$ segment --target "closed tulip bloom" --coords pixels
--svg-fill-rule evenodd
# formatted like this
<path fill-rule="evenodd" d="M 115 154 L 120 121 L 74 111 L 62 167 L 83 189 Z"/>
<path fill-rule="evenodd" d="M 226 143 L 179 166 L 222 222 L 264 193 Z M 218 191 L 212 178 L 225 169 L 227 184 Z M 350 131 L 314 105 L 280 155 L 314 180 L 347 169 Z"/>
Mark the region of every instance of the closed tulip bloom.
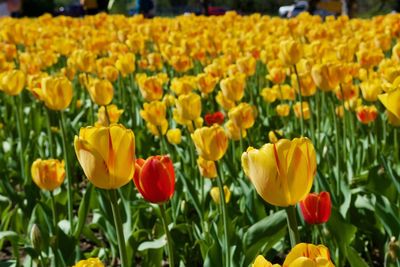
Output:
<path fill-rule="evenodd" d="M 300 102 L 297 102 L 293 107 L 295 115 L 298 118 L 302 118 L 300 117 L 304 116 L 304 120 L 306 120 L 310 119 L 311 114 L 308 102 L 303 101 L 302 104 L 301 106 L 300 104 Z M 302 105 L 303 113 L 301 111 L 301 107 Z"/>
<path fill-rule="evenodd" d="M 324 91 L 331 91 L 335 89 L 339 84 L 340 80 L 339 79 L 340 77 L 335 65 L 331 64 L 317 64 L 312 67 L 311 74 L 312 78 L 314 82 L 318 87 L 319 88 Z"/>
<path fill-rule="evenodd" d="M 117 124 L 113 124 L 108 127 L 88 127 L 80 129 L 79 136 L 75 136 L 74 143 L 75 151 L 79 162 L 86 176 L 96 187 L 104 189 L 116 189 L 121 187 L 128 183 L 133 176 L 135 170 L 134 166 L 135 156 L 135 143 L 134 134 L 130 129 L 126 129 L 123 125 Z"/>
<path fill-rule="evenodd" d="M 280 265 L 278 264 L 273 264 L 267 260 L 261 255 L 258 255 L 255 260 L 253 264 L 252 263 L 252 267 L 280 267 Z"/>
<path fill-rule="evenodd" d="M 180 144 L 182 140 L 182 137 L 181 130 L 177 128 L 175 129 L 171 129 L 167 131 L 167 139 L 170 144 L 174 144 L 175 145 Z"/>
<path fill-rule="evenodd" d="M 367 101 L 371 102 L 375 102 L 378 98 L 378 95 L 381 94 L 382 91 L 381 82 L 379 79 L 374 79 L 376 80 L 367 81 L 360 84 L 360 86 L 363 98 Z"/>
<path fill-rule="evenodd" d="M 163 95 L 163 84 L 169 79 L 166 77 L 164 77 L 160 75 L 152 76 L 148 77 L 146 74 L 142 73 L 136 75 L 136 80 L 138 84 L 139 89 L 143 98 L 147 101 L 153 101 L 162 99 Z"/>
<path fill-rule="evenodd" d="M 97 258 L 88 258 L 90 259 L 82 260 L 76 263 L 73 267 L 104 267 L 105 265 Z"/>
<path fill-rule="evenodd" d="M 328 248 L 323 245 L 316 245 L 304 243 L 300 243 L 293 247 L 292 249 L 286 257 L 285 262 L 284 260 L 283 266 L 292 267 L 307 267 L 311 266 L 320 267 L 335 267 L 330 258 L 330 254 Z"/>
<path fill-rule="evenodd" d="M 225 124 L 226 133 L 229 139 L 236 141 L 240 140 L 240 138 L 245 138 L 247 135 L 247 133 L 245 129 L 240 129 L 232 120 L 228 120 Z"/>
<path fill-rule="evenodd" d="M 318 194 L 316 193 L 309 193 L 306 198 L 300 201 L 300 206 L 304 220 L 309 224 L 321 224 L 326 222 L 329 220 L 331 213 L 331 201 L 329 192 L 322 192 Z"/>
<path fill-rule="evenodd" d="M 240 103 L 239 105 L 231 109 L 228 114 L 229 118 L 238 128 L 242 129 L 246 129 L 250 128 L 254 125 L 256 114 L 255 115 L 256 112 L 254 107 L 247 103 Z"/>
<path fill-rule="evenodd" d="M 210 74 L 206 73 L 202 73 L 198 75 L 197 76 L 197 84 L 200 91 L 204 94 L 207 94 L 212 93 L 218 81 L 218 78 L 214 77 Z"/>
<path fill-rule="evenodd" d="M 220 90 L 217 94 L 216 98 L 216 102 L 225 110 L 228 111 L 234 107 L 235 106 L 235 102 L 231 100 L 224 96 L 224 94 Z"/>
<path fill-rule="evenodd" d="M 210 194 L 213 200 L 216 204 L 220 204 L 220 195 L 219 188 L 217 187 L 212 187 L 210 191 Z M 223 187 L 225 199 L 225 203 L 229 203 L 231 196 L 231 191 L 229 189 L 225 184 Z"/>
<path fill-rule="evenodd" d="M 271 68 L 268 75 L 265 77 L 271 81 L 276 84 L 281 84 L 285 81 L 286 77 L 286 71 L 284 68 L 274 67 L 275 68 Z"/>
<path fill-rule="evenodd" d="M 246 85 L 245 75 L 234 75 L 236 76 L 229 77 L 222 80 L 221 79 L 220 85 L 222 93 L 226 98 L 234 102 L 239 101 L 241 100 L 244 94 L 244 90 Z"/>
<path fill-rule="evenodd" d="M 135 169 L 135 173 L 133 181 L 136 187 L 143 197 L 143 198 L 152 203 L 162 203 L 168 201 L 173 196 L 175 187 L 175 174 L 173 164 L 171 160 L 168 156 L 152 156 L 145 160 L 141 159 L 136 160 Z"/>
<path fill-rule="evenodd" d="M 216 161 L 222 158 L 225 153 L 227 149 L 228 143 L 227 135 L 222 127 L 216 124 L 212 125 L 214 126 L 208 127 L 203 127 L 199 129 L 195 130 L 191 137 L 196 147 L 198 153 L 200 157 L 204 158 L 205 160 Z"/>
<path fill-rule="evenodd" d="M 263 88 L 260 94 L 263 98 L 265 102 L 270 103 L 271 103 L 275 102 L 279 95 L 279 94 L 280 93 L 275 90 L 270 88 Z"/>
<path fill-rule="evenodd" d="M 96 123 L 95 122 L 95 126 L 99 127 L 100 126 L 109 126 L 109 125 L 114 123 L 118 123 L 119 119 L 122 114 L 124 110 L 120 109 L 115 105 L 113 104 L 106 107 L 107 109 L 108 119 L 106 114 L 106 110 L 104 106 L 101 106 L 98 111 L 98 119 Z M 109 118 L 109 122 L 108 120 Z"/>
<path fill-rule="evenodd" d="M 217 173 L 216 166 L 214 161 L 210 161 L 206 160 L 201 157 L 200 156 L 197 160 L 197 164 L 201 175 L 206 178 L 213 178 L 217 177 Z"/>
<path fill-rule="evenodd" d="M 285 117 L 289 115 L 290 111 L 290 106 L 287 104 L 280 104 L 276 106 L 276 111 L 278 115 L 278 116 L 283 117 Z"/>
<path fill-rule="evenodd" d="M 175 55 L 171 57 L 170 63 L 174 69 L 178 72 L 185 72 L 189 70 L 193 67 L 193 63 L 191 58 L 189 56 L 181 55 Z"/>
<path fill-rule="evenodd" d="M 119 73 L 118 72 L 117 68 L 113 66 L 105 66 L 101 71 L 100 76 L 105 79 L 109 80 L 111 82 L 115 82 L 118 78 Z"/>
<path fill-rule="evenodd" d="M 374 105 L 370 106 L 361 105 L 363 106 L 359 106 L 356 110 L 357 119 L 362 123 L 364 124 L 368 124 L 374 121 L 375 121 L 376 118 L 378 114 L 378 111 Z"/>
<path fill-rule="evenodd" d="M 307 73 L 305 73 L 299 74 L 301 91 L 302 96 L 311 96 L 315 94 L 316 92 L 316 86 L 309 72 Z M 297 77 L 296 75 L 292 75 L 291 78 L 292 85 L 298 94 L 300 91 L 298 87 Z"/>
<path fill-rule="evenodd" d="M 383 94 L 379 95 L 378 97 L 380 101 L 385 107 L 390 112 L 399 119 L 400 119 L 400 89 L 395 89 Z"/>
<path fill-rule="evenodd" d="M 303 49 L 301 43 L 298 42 L 291 39 L 290 40 L 286 40 L 281 42 L 279 48 L 280 48 L 279 53 L 279 57 L 284 63 L 285 64 L 290 66 L 293 65 L 297 64 L 303 56 Z"/>
<path fill-rule="evenodd" d="M 210 113 L 206 114 L 204 118 L 206 122 L 207 126 L 211 126 L 216 123 L 221 125 L 222 124 L 223 124 L 225 117 L 223 113 L 219 111 L 216 112 L 211 114 Z"/>
<path fill-rule="evenodd" d="M 120 55 L 115 64 L 116 68 L 118 69 L 123 77 L 125 77 L 129 74 L 133 73 L 135 70 L 135 61 L 136 59 L 134 54 L 132 53 L 125 53 L 122 55 Z"/>
<path fill-rule="evenodd" d="M 110 81 L 106 80 L 94 79 L 96 80 L 92 81 L 87 89 L 93 102 L 101 106 L 109 105 L 112 100 L 114 95 L 114 91 L 113 86 Z"/>
<path fill-rule="evenodd" d="M 246 175 L 249 177 L 259 195 L 267 202 L 273 205 L 283 207 L 294 205 L 305 197 L 310 191 L 316 171 L 316 155 L 314 147 L 309 139 L 303 137 L 301 138 L 296 138 L 291 141 L 286 139 L 281 139 L 275 144 L 266 144 L 259 149 L 255 149 L 251 147 L 242 155 L 242 166 Z"/>
<path fill-rule="evenodd" d="M 26 77 L 24 73 L 20 70 L 12 70 L 2 73 L 0 73 L 0 91 L 4 91 L 7 94 L 12 96 L 19 95 L 24 88 L 24 87 L 26 83 Z"/>
<path fill-rule="evenodd" d="M 181 124 L 183 124 L 187 121 L 193 121 L 201 116 L 201 97 L 197 94 L 193 93 L 189 93 L 189 94 L 179 96 L 175 103 L 176 107 L 173 111 L 173 116 L 175 121 Z"/>
<path fill-rule="evenodd" d="M 250 56 L 246 56 L 246 57 L 239 58 L 236 63 L 237 66 L 239 71 L 247 76 L 253 76 L 256 70 L 256 60 L 254 57 Z"/>
<path fill-rule="evenodd" d="M 73 94 L 72 84 L 67 78 L 63 77 L 47 77 L 43 78 L 41 84 L 42 88 L 34 88 L 32 91 L 36 97 L 43 101 L 46 107 L 53 110 L 63 110 L 67 108 L 70 104 L 72 100 Z"/>
<path fill-rule="evenodd" d="M 166 106 L 164 102 L 158 101 L 153 101 L 149 103 L 144 103 L 143 108 L 140 112 L 141 117 L 147 122 L 148 122 L 156 126 L 161 126 L 166 119 Z"/>
<path fill-rule="evenodd" d="M 191 93 L 196 87 L 196 77 L 192 76 L 186 76 L 188 75 L 178 78 L 176 77 L 172 79 L 171 84 L 171 88 L 174 93 L 179 96 Z"/>
<path fill-rule="evenodd" d="M 335 109 L 335 113 L 339 118 L 343 118 L 344 114 L 344 109 L 342 105 L 341 106 L 337 106 Z"/>
<path fill-rule="evenodd" d="M 48 159 L 46 160 L 38 159 L 33 162 L 31 169 L 31 175 L 34 182 L 38 187 L 42 189 L 51 191 L 61 186 L 64 180 L 65 176 L 65 170 L 64 161 L 60 161 L 55 159 Z"/>

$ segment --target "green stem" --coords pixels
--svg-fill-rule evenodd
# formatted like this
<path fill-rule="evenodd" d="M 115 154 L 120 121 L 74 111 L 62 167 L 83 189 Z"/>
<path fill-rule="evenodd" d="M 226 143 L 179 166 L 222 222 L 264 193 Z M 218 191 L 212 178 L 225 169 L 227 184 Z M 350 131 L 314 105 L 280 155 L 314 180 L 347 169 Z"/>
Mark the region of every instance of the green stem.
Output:
<path fill-rule="evenodd" d="M 399 154 L 398 137 L 398 132 L 397 128 L 394 128 L 394 159 L 396 164 L 400 163 L 399 162 Z"/>
<path fill-rule="evenodd" d="M 287 218 L 288 229 L 290 238 L 291 245 L 292 249 L 294 246 L 300 242 L 299 234 L 298 232 L 296 214 L 296 210 L 295 206 L 289 206 L 284 210 L 286 210 Z"/>
<path fill-rule="evenodd" d="M 303 107 L 302 94 L 300 80 L 297 69 L 296 64 L 294 64 L 294 68 L 295 74 L 297 78 L 298 87 L 299 91 L 298 95 L 299 95 L 300 106 L 301 114 L 300 126 L 301 130 L 301 135 L 304 136 L 304 124 Z"/>
<path fill-rule="evenodd" d="M 56 232 L 57 224 L 57 215 L 55 205 L 55 203 L 53 191 L 50 192 L 51 200 L 51 205 L 53 216 L 53 223 L 54 229 Z"/>
<path fill-rule="evenodd" d="M 126 267 L 129 265 L 128 264 L 125 240 L 122 227 L 122 222 L 119 208 L 118 204 L 117 193 L 116 189 L 110 189 L 108 191 L 111 204 L 112 212 L 113 213 L 115 229 L 117 234 L 118 245 L 121 263 L 121 267 Z"/>
<path fill-rule="evenodd" d="M 49 153 L 51 158 L 54 158 L 55 153 L 54 152 L 53 140 L 52 135 L 51 126 L 50 115 L 50 111 L 46 108 L 44 108 L 46 113 L 47 118 L 46 122 L 47 130 L 47 136 L 49 143 Z"/>
<path fill-rule="evenodd" d="M 14 96 L 12 96 L 11 98 L 13 107 L 15 108 L 15 115 L 17 124 L 18 140 L 20 149 L 19 154 L 20 162 L 20 166 L 21 176 L 24 182 L 26 182 L 27 177 L 26 172 L 24 154 L 25 148 L 23 140 L 24 138 L 22 121 L 20 106 L 20 101 L 16 101 L 14 97 Z M 15 96 L 16 97 L 18 97 L 19 96 Z"/>
<path fill-rule="evenodd" d="M 165 209 L 162 203 L 159 205 L 161 216 L 161 218 L 164 230 L 166 235 L 167 241 L 167 246 L 169 261 L 169 267 L 174 267 L 174 258 L 173 241 L 170 234 L 168 227 L 165 210 Z"/>
<path fill-rule="evenodd" d="M 339 132 L 336 114 L 335 113 L 335 108 L 333 103 L 333 99 L 332 98 L 331 105 L 331 109 L 332 117 L 334 122 L 335 140 L 335 148 L 336 168 L 336 179 L 337 183 L 336 188 L 336 194 L 338 198 L 340 195 L 340 186 L 340 165 L 339 146 Z"/>
<path fill-rule="evenodd" d="M 67 145 L 67 140 L 66 125 L 63 111 L 60 111 L 60 125 L 62 136 L 62 140 L 64 155 L 65 164 L 66 172 L 67 188 L 68 204 L 67 202 L 68 210 L 68 219 L 70 223 L 70 233 L 72 233 L 74 228 L 73 227 L 73 206 L 72 199 L 73 201 L 72 192 L 72 178 L 70 172 L 70 167 L 68 154 Z"/>
<path fill-rule="evenodd" d="M 347 137 L 347 133 L 346 129 L 347 119 L 345 106 L 345 102 L 343 88 L 341 83 L 339 83 L 339 85 L 342 97 L 342 101 L 341 102 L 343 110 L 343 150 L 342 148 L 343 154 L 343 160 L 346 161 L 347 155 L 347 151 L 346 147 L 347 147 L 346 141 Z"/>
<path fill-rule="evenodd" d="M 222 181 L 223 174 L 223 170 L 222 170 L 217 161 L 216 165 L 218 170 L 217 182 L 219 190 L 220 196 L 220 206 L 222 215 L 224 232 L 224 246 L 223 251 L 225 255 L 225 262 L 224 266 L 229 267 L 230 265 L 230 250 L 228 232 L 227 214 L 226 209 L 225 195 L 223 187 L 223 179 Z"/>

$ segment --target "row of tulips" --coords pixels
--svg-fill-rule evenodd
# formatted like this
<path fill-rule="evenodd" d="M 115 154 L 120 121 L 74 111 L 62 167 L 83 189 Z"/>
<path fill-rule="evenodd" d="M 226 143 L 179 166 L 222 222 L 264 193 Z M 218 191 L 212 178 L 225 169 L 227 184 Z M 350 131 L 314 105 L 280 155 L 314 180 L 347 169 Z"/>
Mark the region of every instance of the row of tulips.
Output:
<path fill-rule="evenodd" d="M 399 264 L 400 202 L 398 127 L 400 122 L 400 16 L 395 14 L 362 20 L 344 17 L 323 19 L 305 14 L 289 20 L 259 15 L 243 16 L 230 12 L 220 17 L 187 16 L 149 19 L 101 14 L 77 19 L 44 15 L 36 19 L 0 19 L 0 107 L 1 173 L 5 179 L 0 180 L 0 248 L 11 249 L 15 265 L 68 266 L 160 266 L 166 258 L 170 266 L 307 266 L 395 266 Z"/>

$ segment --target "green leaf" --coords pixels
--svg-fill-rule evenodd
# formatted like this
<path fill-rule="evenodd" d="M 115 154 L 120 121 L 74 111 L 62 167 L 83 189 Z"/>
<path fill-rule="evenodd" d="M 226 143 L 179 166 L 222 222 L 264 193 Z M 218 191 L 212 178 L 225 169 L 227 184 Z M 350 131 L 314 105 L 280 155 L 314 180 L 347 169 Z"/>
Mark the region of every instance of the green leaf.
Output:
<path fill-rule="evenodd" d="M 144 251 L 150 249 L 158 249 L 164 247 L 167 243 L 166 236 L 164 235 L 159 238 L 155 240 L 151 241 L 146 241 L 142 243 L 138 246 L 138 251 Z"/>
<path fill-rule="evenodd" d="M 347 248 L 347 254 L 348 252 L 347 259 L 352 267 L 368 267 L 368 265 L 364 260 L 353 247 L 349 246 Z"/>
<path fill-rule="evenodd" d="M 243 246 L 245 251 L 245 259 L 244 266 L 249 265 L 251 261 L 253 261 L 255 257 L 261 250 L 266 251 L 270 249 L 274 245 L 282 238 L 285 236 L 287 227 L 286 220 L 286 214 L 284 210 L 281 210 L 261 220 L 250 227 L 244 236 Z"/>
<path fill-rule="evenodd" d="M 90 182 L 87 187 L 87 189 L 81 201 L 78 212 L 78 223 L 75 230 L 74 234 L 75 238 L 77 238 L 78 239 L 86 222 L 86 219 L 89 211 L 90 201 L 93 190 L 93 186 Z"/>

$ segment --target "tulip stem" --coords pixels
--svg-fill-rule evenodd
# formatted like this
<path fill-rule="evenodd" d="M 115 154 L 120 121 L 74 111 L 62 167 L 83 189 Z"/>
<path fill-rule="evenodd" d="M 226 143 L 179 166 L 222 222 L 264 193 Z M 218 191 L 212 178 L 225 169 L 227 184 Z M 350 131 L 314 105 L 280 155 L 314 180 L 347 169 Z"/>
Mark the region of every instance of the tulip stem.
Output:
<path fill-rule="evenodd" d="M 54 230 L 56 233 L 57 225 L 57 215 L 55 205 L 55 201 L 53 191 L 50 191 L 51 201 L 51 205 L 53 216 L 53 220 Z"/>
<path fill-rule="evenodd" d="M 218 163 L 216 164 L 218 172 L 217 181 L 218 186 L 220 195 L 220 206 L 222 215 L 224 231 L 224 248 L 223 250 L 225 254 L 225 262 L 224 267 L 229 267 L 230 265 L 230 250 L 228 234 L 227 214 L 226 209 L 225 195 L 223 187 L 223 181 L 222 179 L 223 175 L 223 171 L 220 167 Z"/>
<path fill-rule="evenodd" d="M 160 214 L 161 212 L 161 218 L 167 241 L 167 246 L 169 261 L 169 267 L 174 267 L 174 258 L 173 245 L 173 241 L 170 234 L 168 227 L 165 210 L 163 204 L 159 204 Z"/>
<path fill-rule="evenodd" d="M 20 151 L 19 152 L 20 162 L 21 176 L 24 182 L 26 182 L 27 177 L 26 172 L 24 155 L 25 147 L 24 149 L 23 138 L 23 133 L 22 120 L 20 106 L 20 101 L 15 101 L 14 97 L 12 97 L 11 96 L 12 104 L 15 109 L 15 114 L 17 125 L 17 129 L 19 140 Z M 19 97 L 17 96 L 16 96 L 15 97 Z"/>
<path fill-rule="evenodd" d="M 301 131 L 301 136 L 304 136 L 304 121 L 302 97 L 302 93 L 300 80 L 296 65 L 295 63 L 294 65 L 294 69 L 297 80 L 298 87 L 299 91 L 299 99 L 300 103 L 301 117 L 300 123 Z"/>
<path fill-rule="evenodd" d="M 290 239 L 291 244 L 292 248 L 297 244 L 301 241 L 300 240 L 298 230 L 296 215 L 296 210 L 295 206 L 289 206 L 286 208 L 287 220 L 288 228 Z"/>
<path fill-rule="evenodd" d="M 116 189 L 110 189 L 108 191 L 111 204 L 112 212 L 113 213 L 115 229 L 117 234 L 117 238 L 120 257 L 122 267 L 127 267 L 128 265 L 125 240 L 123 231 L 122 226 L 122 222 L 121 218 L 120 211 L 118 204 L 117 192 Z"/>
<path fill-rule="evenodd" d="M 46 113 L 47 119 L 47 125 L 46 123 L 47 129 L 47 136 L 49 143 L 49 153 L 51 158 L 54 158 L 53 141 L 51 129 L 50 111 L 46 108 L 44 107 Z"/>
<path fill-rule="evenodd" d="M 70 233 L 72 233 L 74 228 L 73 227 L 73 215 L 72 194 L 72 182 L 70 173 L 69 156 L 68 158 L 67 142 L 66 125 L 63 111 L 60 111 L 60 125 L 62 136 L 62 142 L 64 154 L 65 166 L 66 172 L 67 188 L 68 204 L 67 202 L 68 210 L 68 219 L 70 223 Z"/>
<path fill-rule="evenodd" d="M 339 87 L 341 92 L 342 98 L 341 105 L 342 103 L 343 113 L 343 157 L 344 161 L 346 161 L 347 155 L 347 148 L 346 150 L 347 145 L 346 143 L 347 133 L 346 129 L 347 119 L 345 105 L 345 101 L 343 88 L 341 83 L 339 83 Z"/>

